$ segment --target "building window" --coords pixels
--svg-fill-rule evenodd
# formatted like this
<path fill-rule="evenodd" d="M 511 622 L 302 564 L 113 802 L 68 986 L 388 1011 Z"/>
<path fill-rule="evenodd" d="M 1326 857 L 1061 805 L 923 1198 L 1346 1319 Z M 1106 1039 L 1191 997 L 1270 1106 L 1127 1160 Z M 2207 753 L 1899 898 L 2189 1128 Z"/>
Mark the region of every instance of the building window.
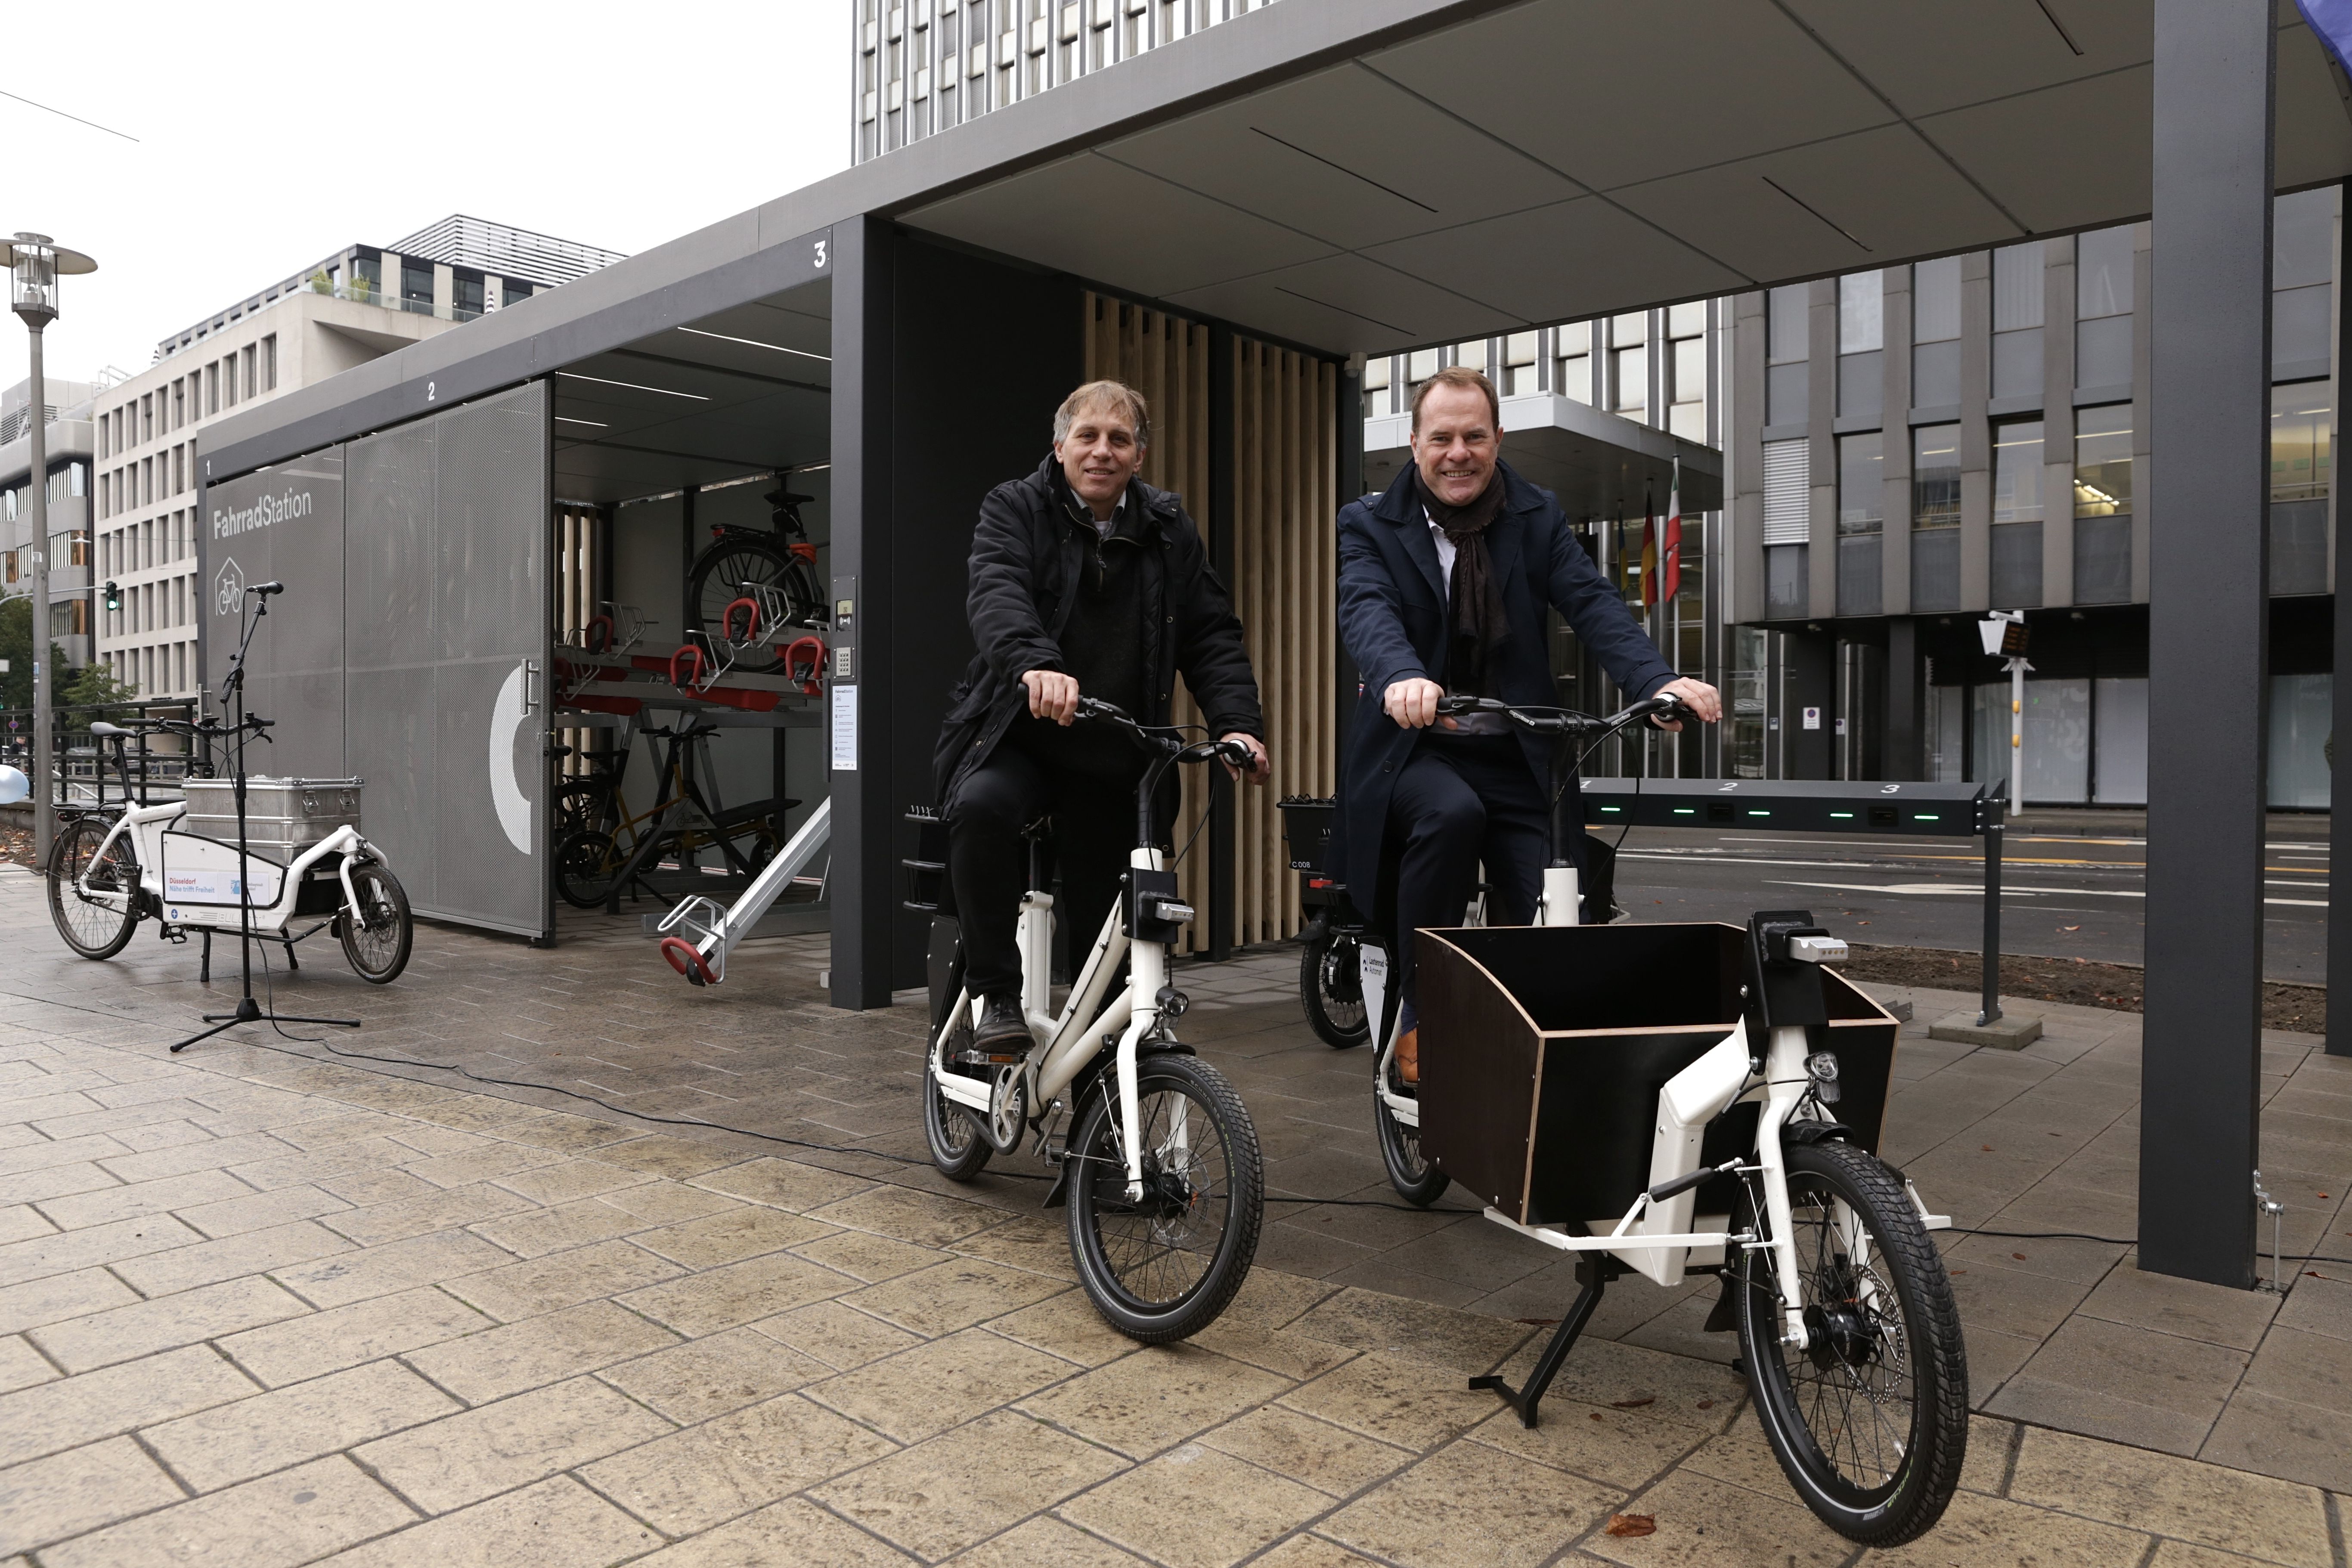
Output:
<path fill-rule="evenodd" d="M 2076 242 L 2076 358 L 2074 382 L 2078 387 L 2126 387 L 2132 383 L 2135 226 L 2127 225 L 2078 236 Z"/>
<path fill-rule="evenodd" d="M 2039 521 L 2042 516 L 2043 425 L 2039 419 L 1996 424 L 1992 428 L 1994 448 L 1992 522 L 1999 523 Z"/>
<path fill-rule="evenodd" d="M 1961 478 L 1959 461 L 1959 425 L 1920 426 L 1912 429 L 1912 521 L 1915 528 L 1957 527 L 1960 520 Z"/>
<path fill-rule="evenodd" d="M 1438 350 L 1420 350 L 1406 356 L 1405 407 L 1410 408 L 1417 396 L 1420 386 L 1434 374 L 1440 366 Z"/>
<path fill-rule="evenodd" d="M 186 417 L 186 389 L 184 378 L 174 379 L 172 387 L 173 420 L 174 429 L 184 426 Z"/>
<path fill-rule="evenodd" d="M 1645 421 L 1648 414 L 1648 313 L 1636 311 L 1619 315 L 1610 320 L 1611 409 L 1628 417 Z"/>
<path fill-rule="evenodd" d="M 2271 500 L 2277 503 L 2326 499 L 2329 493 L 2330 469 L 2329 429 L 2330 415 L 2330 384 L 2324 380 L 2279 384 L 2272 390 L 2271 440 Z"/>
<path fill-rule="evenodd" d="M 2042 253 L 2040 241 L 1996 249 L 1993 254 L 1993 328 L 1991 395 L 1994 399 L 2040 397 L 2043 385 L 2042 331 L 2044 318 Z"/>
<path fill-rule="evenodd" d="M 248 400 L 257 395 L 257 345 L 248 344 L 241 352 L 243 365 L 243 396 Z"/>
<path fill-rule="evenodd" d="M 1703 302 L 1674 307 L 1668 313 L 1670 400 L 1668 428 L 1675 437 L 1703 444 L 1706 441 L 1707 348 L 1706 334 L 1706 306 Z"/>
<path fill-rule="evenodd" d="M 1809 443 L 1801 438 L 1764 443 L 1763 448 L 1763 542 L 1766 545 L 1801 544 L 1810 539 L 1810 471 Z"/>
<path fill-rule="evenodd" d="M 1960 402 L 1960 260 L 1957 257 L 1916 264 L 1913 268 L 1913 330 L 1912 405 L 1919 407 L 1954 407 Z"/>
<path fill-rule="evenodd" d="M 1882 413 L 1884 369 L 1883 272 L 1874 271 L 1842 277 L 1838 281 L 1839 327 L 1838 393 L 1837 408 L 1839 418 L 1878 418 Z"/>
<path fill-rule="evenodd" d="M 530 297 L 534 291 L 534 285 L 528 281 L 513 279 L 503 279 L 501 282 L 502 305 L 511 305 Z"/>
<path fill-rule="evenodd" d="M 1388 355 L 1368 360 L 1363 368 L 1362 384 L 1365 417 L 1370 418 L 1388 415 L 1391 411 L 1391 394 L 1393 359 Z"/>
<path fill-rule="evenodd" d="M 214 361 L 204 368 L 203 375 L 205 387 L 205 414 L 209 416 L 220 412 L 218 363 Z"/>
<path fill-rule="evenodd" d="M 352 260 L 351 298 L 362 302 L 375 302 L 382 293 L 381 261 L 377 258 L 356 256 Z"/>
<path fill-rule="evenodd" d="M 1840 437 L 1837 440 L 1839 470 L 1838 491 L 1838 531 L 1842 534 L 1876 533 L 1882 531 L 1884 518 L 1883 475 L 1883 432 L 1871 432 Z"/>
<path fill-rule="evenodd" d="M 403 258 L 401 268 L 401 309 L 415 313 L 433 315 L 435 303 L 434 269 L 431 263 Z"/>
<path fill-rule="evenodd" d="M 1561 325 L 1554 329 L 1556 363 L 1555 387 L 1559 395 L 1589 405 L 1593 401 L 1591 386 L 1591 323 L 1579 322 Z"/>
<path fill-rule="evenodd" d="M 453 275 L 453 310 L 455 319 L 461 321 L 476 319 L 483 313 L 485 305 L 485 282 L 481 277 Z"/>
<path fill-rule="evenodd" d="M 1798 284 L 1774 289 L 1767 296 L 1767 368 L 1766 425 L 1780 426 L 1805 423 L 1809 417 L 1809 285 Z"/>
<path fill-rule="evenodd" d="M 1488 368 L 1488 345 L 1485 339 L 1455 345 L 1453 363 L 1457 366 L 1467 368 L 1485 374 Z"/>
<path fill-rule="evenodd" d="M 263 337 L 260 343 L 263 391 L 275 391 L 278 384 L 278 340 L 275 333 Z"/>
<path fill-rule="evenodd" d="M 2077 409 L 2074 479 L 2074 514 L 2078 520 L 2128 514 L 2132 511 L 2132 460 L 2133 411 L 2130 404 Z"/>
<path fill-rule="evenodd" d="M 1505 339 L 1503 354 L 1504 391 L 1506 395 L 1521 395 L 1538 392 L 1538 332 L 1526 331 L 1509 335 Z"/>

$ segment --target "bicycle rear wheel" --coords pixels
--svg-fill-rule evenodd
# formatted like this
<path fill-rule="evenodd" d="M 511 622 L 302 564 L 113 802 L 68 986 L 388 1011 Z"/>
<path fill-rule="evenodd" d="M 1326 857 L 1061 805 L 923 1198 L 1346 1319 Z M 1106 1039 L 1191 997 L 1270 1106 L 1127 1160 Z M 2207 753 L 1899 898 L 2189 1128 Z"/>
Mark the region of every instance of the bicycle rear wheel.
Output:
<path fill-rule="evenodd" d="M 813 570 L 780 545 L 762 539 L 731 535 L 717 542 L 692 563 L 688 601 L 691 619 L 688 627 L 716 637 L 721 631 L 727 606 L 740 597 L 757 596 L 756 590 L 772 587 L 780 590 L 793 625 L 812 629 L 822 623 L 824 605 Z M 772 672 L 782 668 L 784 638 L 738 661 L 740 668 L 755 672 Z"/>
<path fill-rule="evenodd" d="M 992 1150 L 969 1116 L 948 1099 L 932 1076 L 930 1053 L 927 1049 L 924 1060 L 921 1089 L 927 1144 L 934 1167 L 950 1179 L 961 1183 L 973 1180 L 986 1165 Z M 968 1011 L 949 1041 L 948 1052 L 950 1058 L 971 1043 L 971 1026 Z"/>
<path fill-rule="evenodd" d="M 1308 938 L 1303 946 L 1300 974 L 1301 999 L 1308 1022 L 1318 1038 L 1334 1048 L 1348 1048 L 1362 1043 L 1370 1036 L 1370 1025 L 1357 965 L 1360 939 L 1325 929 Z"/>
<path fill-rule="evenodd" d="M 100 853 L 100 847 L 112 824 L 102 817 L 82 817 L 58 825 L 48 868 L 47 894 L 54 924 L 68 946 L 79 955 L 94 961 L 110 958 L 126 945 L 138 922 L 140 869 L 128 834 Z M 121 897 L 121 906 L 98 901 L 82 891 L 85 879 L 90 893 Z"/>
<path fill-rule="evenodd" d="M 1138 1066 L 1140 1145 L 1143 1152 L 1143 1196 L 1130 1201 L 1118 1126 L 1117 1074 L 1101 1072 L 1068 1149 L 1067 1158 L 1079 1163 L 1069 1184 L 1068 1216 L 1072 1248 L 1082 1283 L 1097 1311 L 1118 1331 L 1146 1344 L 1186 1339 L 1215 1320 L 1240 1289 L 1254 1258 L 1263 1215 L 1262 1164 L 1255 1128 L 1238 1095 L 1215 1068 L 1189 1056 L 1165 1051 L 1145 1058 Z"/>
<path fill-rule="evenodd" d="M 1743 1361 L 1767 1439 L 1801 1499 L 1831 1528 L 1858 1542 L 1885 1548 L 1913 1540 L 1933 1527 L 1946 1509 L 1962 1469 L 1968 1434 L 1968 1376 L 1960 1325 L 1945 1268 L 1900 1179 L 1866 1152 L 1834 1141 L 1787 1149 L 1787 1175 L 1808 1345 L 1801 1351 L 1782 1342 L 1780 1301 L 1769 1247 L 1745 1249 L 1735 1292 Z M 1758 1219 L 1759 1235 L 1769 1234 L 1769 1219 Z"/>

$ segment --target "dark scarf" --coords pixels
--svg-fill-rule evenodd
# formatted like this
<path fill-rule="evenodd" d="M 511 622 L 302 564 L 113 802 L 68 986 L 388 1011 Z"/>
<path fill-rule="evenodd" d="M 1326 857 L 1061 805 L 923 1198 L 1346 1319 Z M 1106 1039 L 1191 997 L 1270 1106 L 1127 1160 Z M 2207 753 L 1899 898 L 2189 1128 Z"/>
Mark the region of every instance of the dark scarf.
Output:
<path fill-rule="evenodd" d="M 1411 469 L 1417 501 L 1454 547 L 1455 557 L 1450 577 L 1448 613 L 1449 639 L 1446 680 L 1450 689 L 1471 695 L 1490 695 L 1486 679 L 1489 663 L 1509 639 L 1507 614 L 1486 541 L 1486 529 L 1501 512 L 1507 489 L 1499 468 L 1480 494 L 1460 508 L 1450 506 L 1433 494 L 1421 479 L 1417 467 Z"/>

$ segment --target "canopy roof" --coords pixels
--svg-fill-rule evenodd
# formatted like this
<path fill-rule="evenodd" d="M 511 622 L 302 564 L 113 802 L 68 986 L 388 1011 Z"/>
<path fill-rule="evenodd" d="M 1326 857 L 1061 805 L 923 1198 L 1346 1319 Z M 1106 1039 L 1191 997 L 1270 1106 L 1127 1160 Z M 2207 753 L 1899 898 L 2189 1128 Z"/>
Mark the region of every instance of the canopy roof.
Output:
<path fill-rule="evenodd" d="M 945 132 L 237 417 L 211 444 L 217 478 L 424 409 L 394 390 L 439 378 L 444 399 L 537 375 L 766 298 L 814 273 L 807 249 L 835 223 L 870 214 L 1324 353 L 1384 351 L 1807 279 L 2139 218 L 2150 208 L 2152 3 L 2134 0 L 1286 0 Z M 2352 174 L 2352 121 L 2324 54 L 2287 0 L 2279 0 L 2277 186 L 2294 189 Z"/>

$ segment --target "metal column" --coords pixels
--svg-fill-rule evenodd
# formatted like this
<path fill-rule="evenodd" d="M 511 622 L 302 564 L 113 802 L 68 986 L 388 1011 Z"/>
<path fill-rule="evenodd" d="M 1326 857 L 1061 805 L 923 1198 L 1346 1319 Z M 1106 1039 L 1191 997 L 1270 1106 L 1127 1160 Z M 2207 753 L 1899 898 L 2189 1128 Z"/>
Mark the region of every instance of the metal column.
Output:
<path fill-rule="evenodd" d="M 2352 604 L 2347 604 L 2347 589 L 2352 588 L 2339 553 L 2335 604 L 2332 700 L 2334 733 L 2352 737 Z M 2352 995 L 2352 883 L 2330 872 L 2326 978 L 2332 994 Z M 2329 1015 L 2326 1050 L 2332 1055 L 2352 1055 L 2352 1006 Z M 2352 311 L 2338 310 L 2339 332 L 2336 358 L 2338 387 L 2344 384 L 2346 367 L 2352 367 Z M 2347 277 L 2346 265 L 2352 262 L 2352 248 L 2340 243 L 2338 279 Z M 2352 209 L 2352 181 L 2346 181 L 2339 193 L 2347 211 Z M 2348 514 L 2337 501 L 2338 528 Z M 2347 428 L 2338 404 L 2338 429 Z M 2352 807 L 2352 799 L 2340 804 Z"/>
<path fill-rule="evenodd" d="M 2258 1146 L 2268 613 L 2267 451 L 2275 35 L 2269 0 L 2156 0 L 2152 201 L 2149 786 L 2143 1091 L 2138 1227 L 2141 1268 L 2245 1289 L 2252 1283 L 2255 1237 L 2251 1184 Z"/>
<path fill-rule="evenodd" d="M 863 216 L 835 226 L 832 232 L 832 556 L 836 647 L 845 642 L 859 651 L 852 680 L 835 682 L 833 699 L 856 704 L 856 769 L 834 760 L 831 779 L 833 844 L 829 889 L 833 906 L 830 987 L 833 1005 L 849 1009 L 890 1005 L 894 887 L 888 676 L 890 636 L 891 379 L 894 361 L 893 234 L 887 222 Z M 844 598 L 849 599 L 847 627 L 838 621 Z"/>

